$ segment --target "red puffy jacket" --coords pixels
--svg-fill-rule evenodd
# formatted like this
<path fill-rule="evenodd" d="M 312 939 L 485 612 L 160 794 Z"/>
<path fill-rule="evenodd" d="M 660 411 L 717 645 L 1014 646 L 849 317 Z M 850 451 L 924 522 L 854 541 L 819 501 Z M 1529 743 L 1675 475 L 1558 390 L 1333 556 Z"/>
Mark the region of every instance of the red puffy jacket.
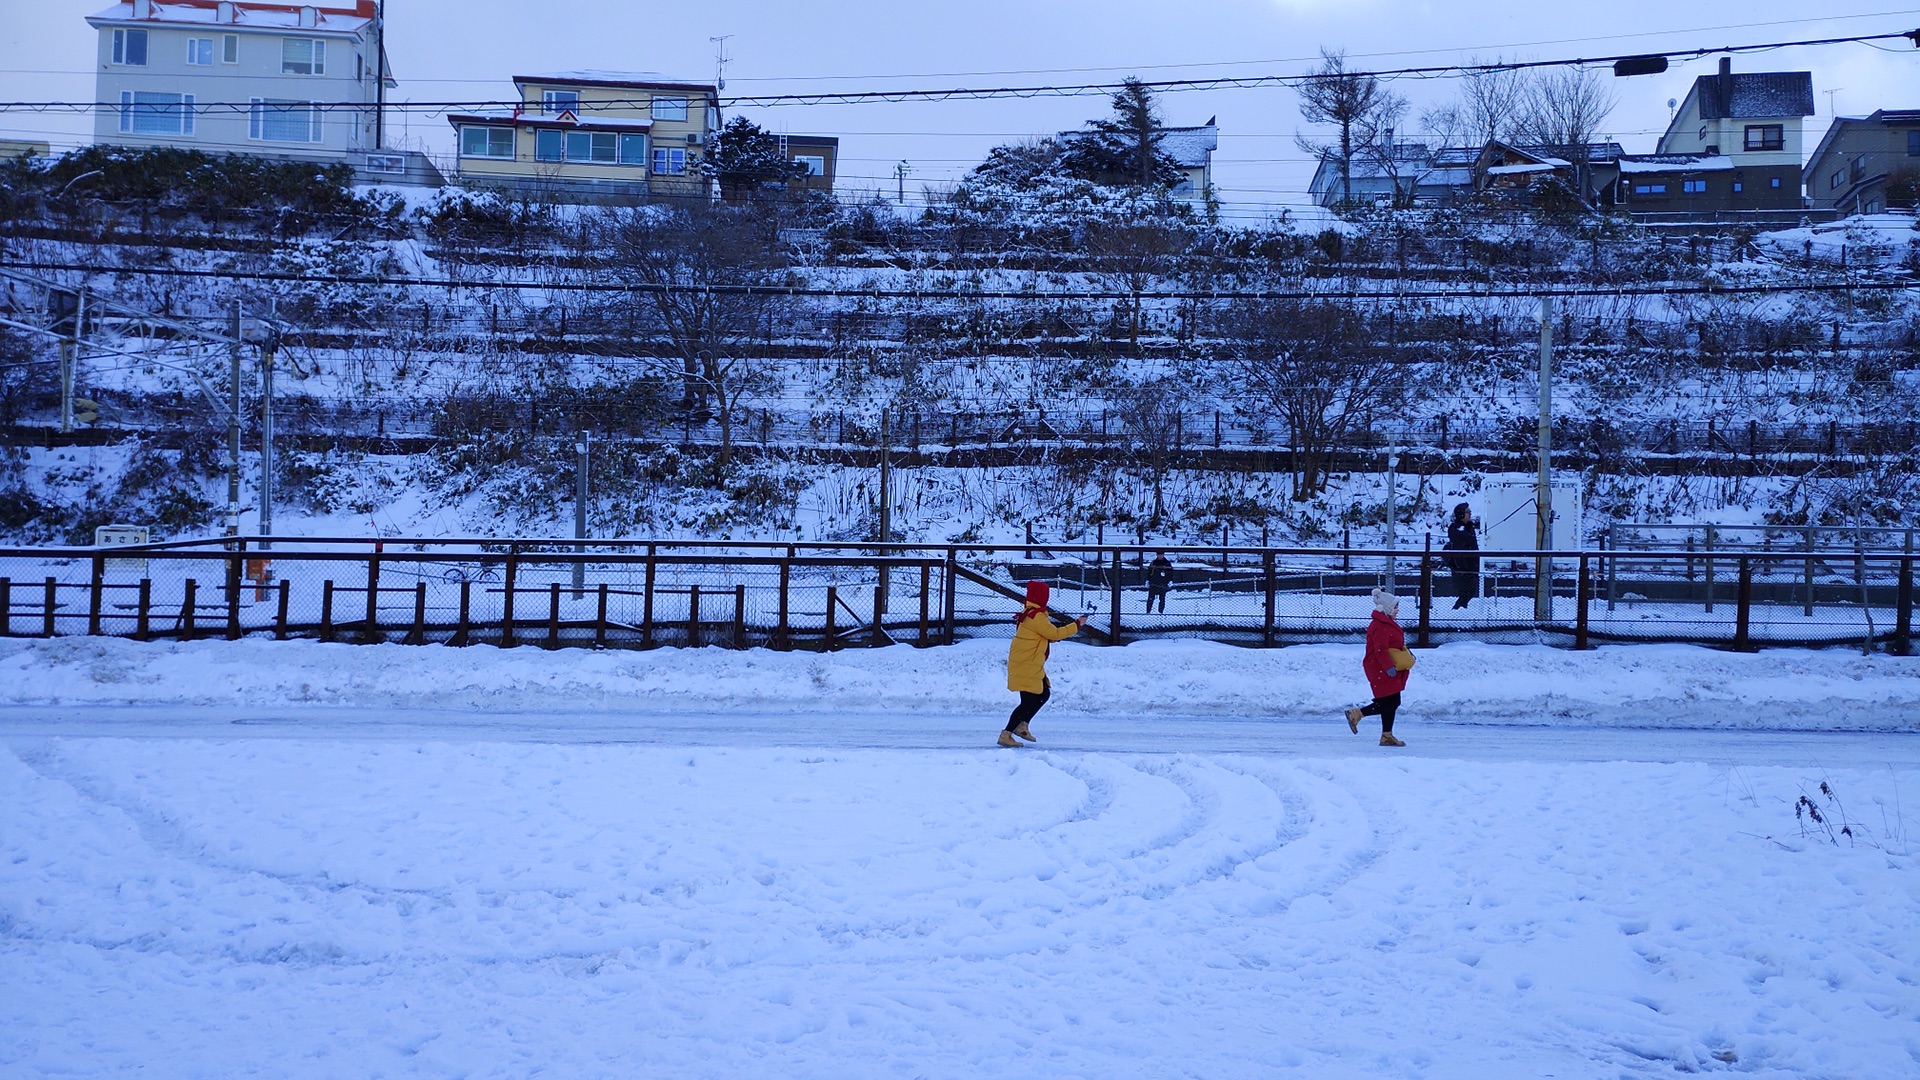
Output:
<path fill-rule="evenodd" d="M 1362 664 L 1374 697 L 1384 697 L 1404 691 L 1408 678 L 1408 672 L 1402 670 L 1392 676 L 1387 673 L 1394 666 L 1387 650 L 1405 648 L 1404 633 L 1392 616 L 1376 611 L 1368 628 Z"/>

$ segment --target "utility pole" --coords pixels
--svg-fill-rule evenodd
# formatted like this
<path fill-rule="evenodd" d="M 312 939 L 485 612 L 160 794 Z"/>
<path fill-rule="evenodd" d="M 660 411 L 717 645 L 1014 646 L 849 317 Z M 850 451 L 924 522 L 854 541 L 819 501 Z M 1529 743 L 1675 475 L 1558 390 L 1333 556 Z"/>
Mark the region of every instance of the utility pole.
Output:
<path fill-rule="evenodd" d="M 54 310 L 56 332 L 59 322 L 70 316 L 72 320 L 71 332 L 60 339 L 60 433 L 65 434 L 72 433 L 74 422 L 76 376 L 85 316 L 85 291 L 74 293 L 70 309 L 65 299 L 67 294 L 55 291 L 49 294 L 50 305 Z"/>
<path fill-rule="evenodd" d="M 1541 296 L 1540 301 L 1540 326 L 1538 448 L 1538 472 L 1536 486 L 1536 551 L 1545 552 L 1552 548 L 1551 438 L 1553 361 L 1552 296 Z M 1543 555 L 1536 560 L 1536 619 L 1545 621 L 1551 617 L 1551 560 Z"/>
<path fill-rule="evenodd" d="M 910 171 L 909 163 L 903 159 L 896 165 L 894 172 L 897 182 L 897 205 L 904 206 L 904 181 Z"/>
<path fill-rule="evenodd" d="M 261 445 L 259 483 L 259 532 L 264 537 L 272 534 L 272 504 L 274 459 L 273 436 L 273 363 L 277 332 L 269 326 L 260 345 L 261 403 L 260 409 Z M 270 545 L 263 540 L 260 547 L 265 550 Z"/>
<path fill-rule="evenodd" d="M 716 94 L 713 112 L 713 130 L 717 131 L 721 125 L 721 120 L 718 93 L 724 91 L 726 85 L 724 75 L 725 67 L 730 58 L 726 54 L 725 42 L 733 35 L 710 36 L 709 40 L 716 45 Z"/>
<path fill-rule="evenodd" d="M 575 495 L 575 539 L 584 540 L 588 535 L 589 460 L 589 433 L 581 431 L 575 446 L 577 457 Z M 572 586 L 574 599 L 580 599 L 584 588 L 584 561 L 574 563 L 572 570 Z M 576 545 L 575 553 L 585 553 L 585 545 Z"/>
<path fill-rule="evenodd" d="M 242 432 L 241 428 L 242 388 L 241 301 L 235 299 L 231 320 L 230 366 L 229 443 L 230 456 L 227 535 L 239 536 L 239 518 L 241 511 L 241 478 Z"/>
<path fill-rule="evenodd" d="M 891 541 L 890 504 L 890 455 L 887 412 L 883 405 L 880 417 L 879 432 L 880 454 L 878 523 L 879 541 L 883 545 Z M 876 622 L 884 612 L 885 598 L 890 594 L 890 568 L 883 563 L 879 571 L 881 609 L 876 612 Z M 889 555 L 884 547 L 877 550 L 882 559 Z"/>

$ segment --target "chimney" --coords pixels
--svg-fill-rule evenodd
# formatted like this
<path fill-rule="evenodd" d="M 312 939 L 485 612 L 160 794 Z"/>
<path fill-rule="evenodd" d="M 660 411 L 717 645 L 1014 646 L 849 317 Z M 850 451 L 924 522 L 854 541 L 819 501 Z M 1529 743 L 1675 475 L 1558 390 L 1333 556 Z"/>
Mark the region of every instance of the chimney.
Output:
<path fill-rule="evenodd" d="M 1720 105 L 1720 115 L 1724 117 L 1730 114 L 1732 106 L 1732 86 L 1731 57 L 1724 56 L 1719 59 L 1718 81 L 1717 92 Z"/>
<path fill-rule="evenodd" d="M 317 13 L 315 8 L 310 6 L 304 6 L 299 9 L 299 26 L 303 28 L 312 28 L 316 26 Z"/>
<path fill-rule="evenodd" d="M 217 9 L 217 22 L 224 24 L 230 24 L 235 22 L 235 15 L 233 3 L 229 0 L 220 0 Z"/>
<path fill-rule="evenodd" d="M 132 18 L 137 19 L 148 19 L 152 17 L 151 0 L 132 0 Z"/>

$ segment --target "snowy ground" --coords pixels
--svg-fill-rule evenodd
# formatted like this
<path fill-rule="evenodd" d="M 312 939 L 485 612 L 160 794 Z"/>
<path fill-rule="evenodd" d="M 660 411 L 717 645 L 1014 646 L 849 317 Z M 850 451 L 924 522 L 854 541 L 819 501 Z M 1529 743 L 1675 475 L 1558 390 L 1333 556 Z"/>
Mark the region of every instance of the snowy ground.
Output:
<path fill-rule="evenodd" d="M 1036 723 L 1037 747 L 1008 752 L 988 745 L 1008 706 L 997 642 L 814 655 L 704 650 L 639 653 L 63 639 L 0 645 L 0 1075 L 1160 1077 L 1655 1076 L 1681 1071 L 1781 1077 L 1896 1077 L 1920 1070 L 1920 662 L 1834 650 L 1734 654 L 1660 645 L 1568 652 L 1465 644 L 1423 652 L 1392 751 L 1350 734 L 1333 710 L 1358 696 L 1357 647 L 1317 646 L 1258 652 L 1184 641 L 1054 649 L 1056 700 Z M 1829 824 L 1795 819 L 1804 794 Z"/>

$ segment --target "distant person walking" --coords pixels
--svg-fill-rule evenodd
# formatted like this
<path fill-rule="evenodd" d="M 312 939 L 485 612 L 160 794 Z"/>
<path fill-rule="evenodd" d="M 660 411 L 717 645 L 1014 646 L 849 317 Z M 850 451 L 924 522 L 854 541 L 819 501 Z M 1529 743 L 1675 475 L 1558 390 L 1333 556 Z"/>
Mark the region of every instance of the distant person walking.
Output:
<path fill-rule="evenodd" d="M 1376 587 L 1372 592 L 1374 611 L 1367 633 L 1362 665 L 1374 697 L 1370 705 L 1346 709 L 1345 717 L 1352 732 L 1357 734 L 1362 716 L 1379 715 L 1382 725 L 1380 745 L 1398 747 L 1406 744 L 1392 733 L 1395 718 L 1413 661 L 1412 654 L 1406 650 L 1403 631 L 1397 623 L 1398 598 L 1382 589 Z"/>
<path fill-rule="evenodd" d="M 1172 572 L 1172 565 L 1163 552 L 1156 551 L 1154 559 L 1148 564 L 1146 573 L 1147 599 L 1145 611 L 1152 612 L 1157 599 L 1160 613 L 1165 613 L 1166 598 L 1170 588 Z"/>
<path fill-rule="evenodd" d="M 1019 700 L 998 740 L 1001 747 L 1019 747 L 1016 736 L 1029 742 L 1037 741 L 1029 729 L 1029 722 L 1050 697 L 1050 683 L 1044 670 L 1051 642 L 1073 636 L 1086 621 L 1085 615 L 1064 626 L 1054 625 L 1045 612 L 1051 588 L 1043 581 L 1028 581 L 1026 587 L 1024 608 L 1015 618 L 1016 631 L 1009 650 L 1007 686 L 1019 694 Z"/>
<path fill-rule="evenodd" d="M 1477 554 L 1467 555 L 1460 552 L 1478 552 L 1477 532 L 1479 524 L 1473 520 L 1469 505 L 1463 502 L 1456 506 L 1447 529 L 1447 538 L 1444 549 L 1455 554 L 1447 556 L 1455 598 L 1454 610 L 1467 609 L 1470 599 L 1478 595 L 1480 584 L 1480 559 Z"/>

